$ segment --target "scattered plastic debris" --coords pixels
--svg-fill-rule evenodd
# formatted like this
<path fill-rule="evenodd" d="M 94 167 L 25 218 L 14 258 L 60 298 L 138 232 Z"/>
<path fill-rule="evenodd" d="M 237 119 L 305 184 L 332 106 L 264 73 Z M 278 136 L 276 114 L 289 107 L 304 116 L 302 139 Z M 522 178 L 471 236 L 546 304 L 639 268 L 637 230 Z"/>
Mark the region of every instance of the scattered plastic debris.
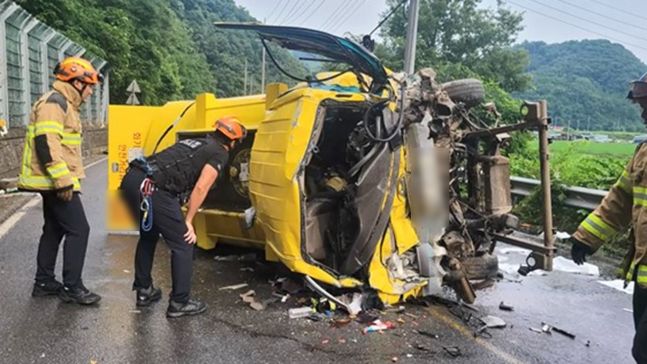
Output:
<path fill-rule="evenodd" d="M 265 303 L 259 302 L 255 299 L 255 292 L 254 290 L 250 290 L 238 296 L 253 309 L 258 311 L 263 310 L 265 309 L 266 305 Z"/>
<path fill-rule="evenodd" d="M 348 294 L 336 297 L 338 301 L 339 301 L 345 304 L 349 311 L 348 313 L 352 316 L 358 315 L 362 310 L 362 304 L 364 297 L 361 293 L 354 292 L 356 293 Z"/>
<path fill-rule="evenodd" d="M 287 294 L 283 295 L 275 292 L 271 295 L 279 299 L 281 303 L 285 303 L 291 297 L 290 294 Z"/>
<path fill-rule="evenodd" d="M 506 326 L 506 322 L 502 319 L 498 317 L 490 315 L 488 315 L 481 318 L 480 319 L 487 328 L 505 328 Z"/>
<path fill-rule="evenodd" d="M 220 286 L 219 290 L 237 290 L 248 286 L 248 284 L 246 283 L 242 283 L 240 284 L 233 285 L 221 287 Z"/>
<path fill-rule="evenodd" d="M 395 328 L 395 326 L 392 322 L 388 321 L 384 322 L 378 319 L 373 322 L 370 326 L 364 328 L 362 331 L 365 334 L 373 332 L 380 332 L 386 330 Z"/>
<path fill-rule="evenodd" d="M 623 311 L 625 311 L 633 314 L 633 310 L 631 309 L 623 308 Z"/>
<path fill-rule="evenodd" d="M 596 277 L 600 275 L 599 268 L 595 265 L 589 263 L 585 263 L 582 265 L 578 265 L 571 260 L 560 256 L 553 258 L 553 270 L 585 275 L 596 276 Z"/>
<path fill-rule="evenodd" d="M 596 281 L 599 283 L 606 286 L 623 292 L 629 294 L 633 295 L 634 291 L 634 282 L 630 282 L 625 288 L 625 281 L 621 279 L 615 279 L 617 280 L 605 281 Z"/>
<path fill-rule="evenodd" d="M 501 300 L 499 307 L 500 310 L 505 311 L 514 311 L 514 307 L 512 306 L 507 305 L 502 301 Z"/>
<path fill-rule="evenodd" d="M 314 310 L 312 307 L 300 307 L 298 308 L 292 308 L 288 310 L 289 317 L 290 319 L 303 318 L 307 317 L 316 312 Z"/>
<path fill-rule="evenodd" d="M 393 362 L 397 362 L 398 361 L 398 357 L 392 357 L 391 360 Z"/>
<path fill-rule="evenodd" d="M 131 271 L 127 269 L 124 269 L 123 272 L 129 274 L 131 273 Z"/>
<path fill-rule="evenodd" d="M 544 332 L 540 329 L 532 327 L 530 327 L 529 330 L 537 333 L 541 333 L 540 334 Z"/>
<path fill-rule="evenodd" d="M 555 237 L 561 240 L 568 240 L 571 236 L 569 233 L 565 232 L 557 231 L 555 235 Z"/>
<path fill-rule="evenodd" d="M 572 339 L 575 339 L 576 337 L 575 335 L 571 333 L 556 327 L 553 327 L 552 330 L 563 335 L 568 337 Z"/>
<path fill-rule="evenodd" d="M 576 337 L 575 335 L 567 331 L 557 327 L 542 322 L 542 327 L 540 331 L 540 332 L 550 334 L 552 334 L 552 332 L 556 332 L 572 339 L 575 339 Z M 536 329 L 531 328 L 531 330 L 535 331 Z"/>

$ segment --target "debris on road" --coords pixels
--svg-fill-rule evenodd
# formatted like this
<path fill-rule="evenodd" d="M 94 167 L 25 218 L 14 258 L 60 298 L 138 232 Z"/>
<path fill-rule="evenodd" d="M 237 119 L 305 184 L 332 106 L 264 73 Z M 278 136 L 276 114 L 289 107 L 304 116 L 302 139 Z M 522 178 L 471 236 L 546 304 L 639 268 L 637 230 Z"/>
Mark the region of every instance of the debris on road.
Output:
<path fill-rule="evenodd" d="M 589 263 L 585 263 L 581 265 L 577 265 L 576 263 L 569 259 L 560 256 L 553 258 L 553 271 L 560 271 L 568 273 L 572 273 L 585 275 L 596 276 L 596 277 L 600 275 L 599 268 L 595 265 Z"/>
<path fill-rule="evenodd" d="M 347 325 L 352 321 L 350 318 L 346 317 L 347 318 L 336 319 L 331 323 L 331 327 L 335 328 L 339 328 L 343 327 Z"/>
<path fill-rule="evenodd" d="M 529 330 L 540 334 L 544 332 L 540 329 L 532 327 L 530 327 Z"/>
<path fill-rule="evenodd" d="M 462 353 L 459 347 L 455 346 L 451 346 L 447 347 L 443 346 L 443 350 L 453 357 L 458 357 L 462 355 Z"/>
<path fill-rule="evenodd" d="M 423 330 L 415 330 L 415 329 L 412 331 L 420 335 L 428 337 L 434 339 L 439 339 L 439 335 Z"/>
<path fill-rule="evenodd" d="M 512 306 L 507 305 L 502 301 L 501 300 L 499 307 L 500 310 L 505 311 L 514 311 L 514 307 Z"/>
<path fill-rule="evenodd" d="M 255 310 L 258 311 L 264 310 L 266 306 L 266 304 L 258 301 L 255 299 L 255 292 L 254 290 L 251 290 L 239 295 L 243 302 L 249 304 L 250 307 Z"/>
<path fill-rule="evenodd" d="M 315 311 L 312 307 L 299 307 L 297 308 L 292 308 L 288 310 L 288 314 L 290 319 L 303 318 L 307 317 L 316 312 Z"/>
<path fill-rule="evenodd" d="M 553 331 L 570 338 L 574 340 L 577 336 L 567 331 L 557 327 L 550 325 L 546 323 L 542 322 L 542 325 L 541 330 L 534 328 L 531 327 L 530 330 L 533 331 L 540 333 L 552 334 Z"/>
<path fill-rule="evenodd" d="M 388 321 L 384 322 L 378 319 L 373 322 L 370 326 L 366 327 L 362 330 L 363 334 L 365 334 L 373 332 L 382 332 L 382 331 L 391 329 L 395 328 L 395 326 L 392 322 Z"/>
<path fill-rule="evenodd" d="M 575 339 L 576 337 L 575 335 L 571 333 L 556 327 L 552 327 L 553 331 L 557 332 L 572 339 Z"/>
<path fill-rule="evenodd" d="M 630 282 L 629 284 L 625 286 L 625 280 L 621 279 L 615 279 L 617 280 L 603 281 L 596 281 L 599 283 L 606 286 L 623 292 L 629 294 L 633 295 L 634 291 L 634 282 Z"/>
<path fill-rule="evenodd" d="M 246 283 L 242 283 L 240 284 L 230 285 L 228 286 L 220 287 L 219 290 L 237 290 L 248 286 L 248 284 Z"/>
<path fill-rule="evenodd" d="M 487 328 L 505 328 L 506 326 L 506 322 L 502 319 L 498 317 L 489 315 L 488 315 L 481 318 L 480 319 Z"/>

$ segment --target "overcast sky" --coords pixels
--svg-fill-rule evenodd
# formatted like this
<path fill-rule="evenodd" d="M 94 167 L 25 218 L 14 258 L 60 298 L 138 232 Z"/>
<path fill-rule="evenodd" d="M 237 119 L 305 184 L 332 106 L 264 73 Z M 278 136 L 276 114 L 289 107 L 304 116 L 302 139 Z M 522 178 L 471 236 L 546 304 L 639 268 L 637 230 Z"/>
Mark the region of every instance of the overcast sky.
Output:
<path fill-rule="evenodd" d="M 504 0 L 508 7 L 524 13 L 524 29 L 519 36 L 519 40 L 543 41 L 553 43 L 576 39 L 605 39 L 622 44 L 647 64 L 647 1 L 643 0 Z M 386 9 L 385 0 L 234 0 L 240 5 L 244 7 L 255 17 L 260 20 L 266 19 L 267 23 L 300 26 L 319 29 L 339 35 L 348 32 L 355 34 L 365 34 L 371 31 L 379 22 Z M 496 7 L 496 0 L 483 0 L 483 6 Z"/>

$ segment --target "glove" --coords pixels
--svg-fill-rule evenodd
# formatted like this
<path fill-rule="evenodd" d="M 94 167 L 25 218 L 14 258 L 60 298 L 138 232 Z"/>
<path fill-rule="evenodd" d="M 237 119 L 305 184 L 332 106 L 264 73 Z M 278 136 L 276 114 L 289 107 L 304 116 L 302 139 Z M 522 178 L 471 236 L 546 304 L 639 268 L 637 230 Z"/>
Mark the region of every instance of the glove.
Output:
<path fill-rule="evenodd" d="M 587 245 L 583 243 L 572 237 L 571 236 L 570 240 L 572 244 L 571 252 L 572 260 L 578 265 L 582 265 L 586 260 L 586 256 L 592 254 L 591 248 Z"/>
<path fill-rule="evenodd" d="M 57 198 L 65 202 L 68 202 L 72 200 L 73 196 L 73 188 L 67 188 L 65 189 L 59 190 L 56 192 Z"/>

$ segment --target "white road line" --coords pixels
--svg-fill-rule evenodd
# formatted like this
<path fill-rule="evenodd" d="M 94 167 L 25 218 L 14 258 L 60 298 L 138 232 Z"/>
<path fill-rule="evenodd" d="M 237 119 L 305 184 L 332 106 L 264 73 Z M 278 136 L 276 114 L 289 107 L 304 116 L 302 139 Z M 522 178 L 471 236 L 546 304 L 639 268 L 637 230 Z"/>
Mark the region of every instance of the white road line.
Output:
<path fill-rule="evenodd" d="M 0 225 L 0 238 L 1 240 L 11 228 L 27 213 L 29 209 L 37 205 L 41 201 L 40 195 L 36 195 L 24 205 L 15 213 Z M 85 166 L 85 169 L 90 168 L 104 161 L 108 158 L 106 157 Z"/>
<path fill-rule="evenodd" d="M 37 205 L 40 201 L 40 196 L 38 195 L 29 200 L 23 207 L 21 207 L 18 211 L 12 215 L 4 222 L 0 226 L 0 239 L 2 239 L 7 232 L 27 213 L 29 209 Z"/>

